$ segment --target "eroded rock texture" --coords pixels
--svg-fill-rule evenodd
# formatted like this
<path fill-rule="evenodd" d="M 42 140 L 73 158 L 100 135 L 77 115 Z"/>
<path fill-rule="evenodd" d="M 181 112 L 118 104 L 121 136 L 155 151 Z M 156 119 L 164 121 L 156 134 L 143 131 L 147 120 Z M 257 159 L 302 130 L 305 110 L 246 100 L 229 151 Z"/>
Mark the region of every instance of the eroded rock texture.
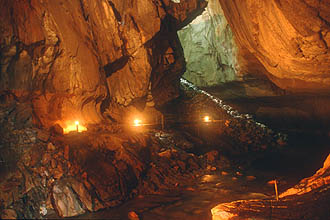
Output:
<path fill-rule="evenodd" d="M 236 42 L 240 51 L 239 63 L 246 72 L 258 72 L 267 74 L 272 81 L 282 88 L 296 90 L 329 90 L 330 80 L 330 73 L 329 69 L 330 65 L 329 47 L 330 41 L 330 1 L 284 0 L 258 1 L 258 0 L 241 1 L 237 0 L 232 1 L 220 0 L 222 8 L 236 38 Z"/>
<path fill-rule="evenodd" d="M 0 21 L 0 49 L 1 75 L 0 90 L 13 90 L 18 98 L 26 97 L 33 100 L 33 110 L 38 121 L 44 125 L 49 125 L 59 120 L 64 122 L 73 118 L 80 119 L 86 123 L 91 123 L 100 121 L 106 109 L 109 116 L 120 121 L 123 111 L 116 115 L 114 109 L 123 106 L 127 107 L 140 100 L 144 103 L 149 90 L 151 90 L 153 101 L 158 106 L 176 96 L 178 87 L 178 77 L 183 73 L 184 65 L 181 47 L 175 31 L 199 13 L 202 8 L 206 6 L 206 2 L 200 0 L 175 2 L 168 0 L 123 1 L 119 0 L 108 1 L 104 0 L 44 1 L 40 0 L 24 1 L 1 0 L 0 5 L 1 16 Z"/>
<path fill-rule="evenodd" d="M 192 22 L 181 30 L 178 33 L 184 52 L 186 63 L 186 71 L 183 76 L 186 79 L 198 86 L 215 86 L 222 83 L 239 79 L 239 68 L 236 57 L 237 57 L 237 48 L 233 38 L 231 29 L 224 15 L 218 0 L 209 0 L 206 10 Z"/>

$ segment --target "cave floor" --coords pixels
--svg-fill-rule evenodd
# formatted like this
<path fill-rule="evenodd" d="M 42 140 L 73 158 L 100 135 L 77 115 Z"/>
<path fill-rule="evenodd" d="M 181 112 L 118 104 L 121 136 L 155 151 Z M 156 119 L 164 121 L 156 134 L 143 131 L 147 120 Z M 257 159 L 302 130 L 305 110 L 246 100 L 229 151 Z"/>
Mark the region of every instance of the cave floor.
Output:
<path fill-rule="evenodd" d="M 315 136 L 311 135 L 304 138 L 305 142 L 309 137 L 313 139 L 308 141 L 302 146 L 300 141 L 293 140 L 291 143 L 293 149 L 285 152 L 280 155 L 266 155 L 262 158 L 259 158 L 247 169 L 237 164 L 223 170 L 215 170 L 205 169 L 200 171 L 196 176 L 197 181 L 192 182 L 190 186 L 178 187 L 178 188 L 152 195 L 141 195 L 117 207 L 103 210 L 95 213 L 89 213 L 73 218 L 82 219 L 131 219 L 127 217 L 132 211 L 138 214 L 139 219 L 149 220 L 182 219 L 211 219 L 211 215 L 210 210 L 219 203 L 224 203 L 238 200 L 255 199 L 274 199 L 274 187 L 266 183 L 276 177 L 279 182 L 279 191 L 282 192 L 298 183 L 300 179 L 311 175 L 320 167 L 324 158 L 323 153 L 330 150 L 326 146 L 327 142 L 323 139 L 316 142 L 321 147 L 317 148 L 313 148 L 314 156 L 311 156 L 311 152 L 309 147 L 312 141 L 315 141 Z M 294 143 L 302 147 L 299 152 L 294 155 L 291 153 L 297 149 Z M 254 177 L 257 179 L 248 180 Z"/>
<path fill-rule="evenodd" d="M 235 140 L 222 140 L 212 133 L 212 125 L 204 130 L 200 129 L 198 124 L 170 127 L 163 131 L 157 130 L 145 131 L 145 135 L 153 135 L 157 133 L 179 134 L 184 136 L 191 142 L 198 142 L 194 148 L 184 150 L 199 157 L 213 150 L 217 150 L 229 160 L 226 166 L 205 166 L 193 173 L 193 177 L 190 182 L 181 183 L 179 179 L 177 186 L 173 188 L 164 190 L 151 194 L 140 194 L 118 206 L 92 213 L 88 213 L 72 218 L 81 219 L 141 219 L 145 220 L 186 219 L 211 219 L 211 209 L 219 204 L 238 200 L 257 199 L 265 199 L 269 201 L 274 199 L 274 187 L 267 182 L 276 178 L 278 182 L 279 193 L 295 185 L 303 178 L 311 176 L 321 167 L 323 162 L 330 151 L 329 147 L 330 139 L 329 131 L 320 117 L 315 121 L 310 113 L 314 111 L 313 107 L 306 110 L 308 114 L 291 114 L 290 109 L 294 109 L 293 113 L 298 112 L 311 100 L 317 103 L 327 103 L 328 99 L 323 97 L 319 98 L 312 97 L 296 96 L 288 96 L 244 98 L 240 97 L 227 99 L 226 103 L 233 106 L 241 112 L 251 114 L 258 120 L 275 130 L 288 134 L 288 142 L 284 149 L 255 155 L 247 159 L 247 154 L 227 155 L 220 149 L 225 145 L 229 148 L 236 144 Z M 277 117 L 283 117 L 278 115 L 278 111 L 286 113 L 289 119 L 279 121 Z M 261 108 L 271 109 L 268 113 L 259 114 Z M 50 214 L 46 218 L 57 218 L 56 213 Z M 222 98 L 220 94 L 215 91 L 210 91 L 215 96 Z M 179 105 L 175 108 L 185 107 Z M 288 112 L 283 111 L 284 106 Z M 323 197 L 322 202 L 326 201 Z M 134 217 L 136 213 L 138 217 Z"/>
<path fill-rule="evenodd" d="M 127 202 L 119 207 L 105 210 L 95 213 L 86 214 L 76 218 L 83 219 L 127 219 L 129 212 L 133 211 L 138 213 L 139 218 L 148 220 L 155 219 L 163 220 L 168 219 L 194 219 L 198 220 L 205 219 L 211 219 L 210 209 L 220 202 L 228 202 L 240 199 L 259 199 L 268 198 L 266 191 L 271 195 L 272 187 L 267 187 L 265 194 L 261 193 L 257 193 L 251 189 L 256 187 L 255 182 L 247 182 L 242 176 L 234 180 L 232 179 L 233 175 L 224 176 L 216 172 L 204 172 L 209 174 L 201 175 L 198 182 L 190 187 L 182 188 L 178 187 L 178 190 L 173 190 L 155 195 L 148 195 L 140 196 Z"/>
<path fill-rule="evenodd" d="M 288 115 L 292 120 L 277 120 L 276 110 L 285 108 L 292 109 L 296 112 L 304 107 L 308 101 L 321 102 L 327 103 L 329 97 L 320 97 L 315 101 L 315 97 L 295 96 L 290 95 L 271 97 L 222 97 L 220 92 L 212 89 L 211 94 L 225 99 L 227 103 L 242 112 L 252 114 L 257 119 L 273 128 L 286 133 L 289 137 L 289 142 L 284 151 L 268 153 L 256 158 L 248 165 L 240 162 L 241 158 L 233 158 L 231 166 L 226 169 L 213 170 L 209 167 L 199 171 L 196 175 L 196 180 L 192 181 L 191 185 L 178 186 L 177 188 L 151 195 L 140 195 L 117 207 L 103 210 L 95 213 L 88 213 L 74 218 L 81 219 L 134 219 L 134 215 L 129 217 L 130 212 L 137 213 L 139 219 L 150 220 L 161 219 L 211 219 L 211 209 L 218 204 L 237 200 L 254 199 L 274 199 L 274 188 L 266 182 L 276 178 L 279 182 L 279 193 L 296 184 L 303 178 L 313 175 L 316 170 L 321 167 L 324 160 L 329 153 L 330 138 L 328 132 L 323 123 L 313 123 L 313 120 L 305 115 L 305 120 L 301 120 L 300 115 Z M 269 114 L 257 114 L 261 107 L 270 109 Z M 198 147 L 210 150 L 210 144 L 202 144 Z M 183 131 L 179 129 L 173 132 L 183 133 Z M 306 109 L 310 113 L 314 109 Z M 212 147 L 216 149 L 217 145 Z"/>
<path fill-rule="evenodd" d="M 228 202 L 240 199 L 257 199 L 270 198 L 273 193 L 273 188 L 265 183 L 271 178 L 263 175 L 259 172 L 246 170 L 238 165 L 230 165 L 229 160 L 225 168 L 213 167 L 209 166 L 199 170 L 194 174 L 195 178 L 187 183 L 178 182 L 178 187 L 167 190 L 163 190 L 158 193 L 150 195 L 140 195 L 132 199 L 117 207 L 73 217 L 79 219 L 129 219 L 128 214 L 133 211 L 138 214 L 140 219 L 189 219 L 211 219 L 210 209 L 220 202 Z M 61 141 L 80 151 L 84 148 L 90 134 L 79 134 L 73 133 L 63 137 Z M 59 218 L 54 211 L 46 216 L 47 219 Z M 164 137 L 182 132 L 177 130 L 169 130 Z M 152 130 L 150 131 L 145 131 L 145 135 L 153 135 L 160 130 Z M 205 146 L 208 150 L 209 150 L 209 146 Z M 253 179 L 257 176 L 257 179 Z"/>
<path fill-rule="evenodd" d="M 199 175 L 197 182 L 188 187 L 172 190 L 154 195 L 148 195 L 140 196 L 125 203 L 119 207 L 105 210 L 95 213 L 86 214 L 77 218 L 82 219 L 128 219 L 128 213 L 132 211 L 138 214 L 139 218 L 147 220 L 156 219 L 211 219 L 210 212 L 211 208 L 220 203 L 229 202 L 237 200 L 253 199 L 274 198 L 274 188 L 266 183 L 275 178 L 279 181 L 279 191 L 282 192 L 296 184 L 303 178 L 313 175 L 315 171 L 321 167 L 324 160 L 330 152 L 329 147 L 330 139 L 327 128 L 325 128 L 323 123 L 314 123 L 309 117 L 305 120 L 299 119 L 299 115 L 291 120 L 283 120 L 279 124 L 277 120 L 270 120 L 274 115 L 270 114 L 261 116 L 256 114 L 259 107 L 267 107 L 280 109 L 284 107 L 296 109 L 301 109 L 308 100 L 315 100 L 315 97 L 295 96 L 290 95 L 288 96 L 275 97 L 242 98 L 242 97 L 227 99 L 226 102 L 233 106 L 241 112 L 252 114 L 259 120 L 272 126 L 277 129 L 287 133 L 289 137 L 289 142 L 285 151 L 266 154 L 254 160 L 249 167 L 241 167 L 238 163 L 225 171 L 221 171 L 202 170 Z M 327 99 L 329 97 L 321 97 L 315 101 Z M 248 180 L 249 176 L 251 178 L 256 177 L 256 180 Z M 222 96 L 213 91 L 213 95 Z"/>

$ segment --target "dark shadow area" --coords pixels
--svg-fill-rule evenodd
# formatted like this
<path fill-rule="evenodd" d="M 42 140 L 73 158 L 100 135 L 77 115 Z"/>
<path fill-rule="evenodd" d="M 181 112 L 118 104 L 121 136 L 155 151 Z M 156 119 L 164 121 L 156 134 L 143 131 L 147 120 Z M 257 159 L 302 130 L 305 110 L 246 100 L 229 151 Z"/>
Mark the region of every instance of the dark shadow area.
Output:
<path fill-rule="evenodd" d="M 232 83 L 222 87 L 205 89 L 212 94 L 223 99 L 228 104 L 242 113 L 251 114 L 255 120 L 264 124 L 276 131 L 284 133 L 288 135 L 288 144 L 282 151 L 270 152 L 258 156 L 251 164 L 253 168 L 270 174 L 278 178 L 284 178 L 287 186 L 293 185 L 303 178 L 313 175 L 322 165 L 327 156 L 330 152 L 330 117 L 329 113 L 330 99 L 330 94 L 324 94 L 319 95 L 311 94 L 286 94 L 269 96 L 251 97 L 240 95 L 231 95 L 234 93 L 239 94 L 238 88 L 243 88 L 237 83 Z"/>
<path fill-rule="evenodd" d="M 122 56 L 122 57 L 116 60 L 115 61 L 104 66 L 104 70 L 106 74 L 106 77 L 109 77 L 114 73 L 121 69 L 128 63 L 129 57 L 130 56 Z"/>

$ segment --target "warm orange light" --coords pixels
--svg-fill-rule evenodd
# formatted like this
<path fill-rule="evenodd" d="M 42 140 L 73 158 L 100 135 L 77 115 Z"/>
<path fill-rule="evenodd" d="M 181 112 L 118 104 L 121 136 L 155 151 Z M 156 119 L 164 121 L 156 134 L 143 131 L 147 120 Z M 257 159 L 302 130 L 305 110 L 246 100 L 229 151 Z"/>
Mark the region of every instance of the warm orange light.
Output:
<path fill-rule="evenodd" d="M 209 116 L 205 116 L 204 118 L 204 122 L 210 122 L 210 117 Z"/>
<path fill-rule="evenodd" d="M 134 122 L 134 124 L 133 125 L 137 127 L 140 126 L 141 126 L 141 122 L 143 122 L 139 119 L 135 119 Z"/>
<path fill-rule="evenodd" d="M 87 128 L 85 126 L 81 125 L 79 121 L 73 121 L 75 122 L 69 121 L 68 122 L 64 124 L 66 124 L 66 127 L 63 128 L 64 133 L 66 134 L 72 131 L 80 132 L 87 131 Z"/>
<path fill-rule="evenodd" d="M 76 129 L 77 132 L 79 132 L 79 121 L 75 121 Z"/>

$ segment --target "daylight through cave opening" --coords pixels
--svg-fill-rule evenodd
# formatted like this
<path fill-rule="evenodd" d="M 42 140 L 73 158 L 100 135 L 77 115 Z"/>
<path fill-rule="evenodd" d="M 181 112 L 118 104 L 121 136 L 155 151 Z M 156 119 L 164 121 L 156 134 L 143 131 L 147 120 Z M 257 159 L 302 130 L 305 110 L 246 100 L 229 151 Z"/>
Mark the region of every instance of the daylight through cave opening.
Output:
<path fill-rule="evenodd" d="M 177 32 L 183 48 L 186 62 L 186 70 L 183 77 L 198 86 L 205 87 L 215 86 L 221 83 L 238 80 L 239 67 L 237 61 L 237 47 L 234 41 L 232 32 L 228 23 L 224 15 L 218 0 L 209 0 L 208 5 L 204 10 L 202 14 L 197 17 L 190 23 Z"/>

